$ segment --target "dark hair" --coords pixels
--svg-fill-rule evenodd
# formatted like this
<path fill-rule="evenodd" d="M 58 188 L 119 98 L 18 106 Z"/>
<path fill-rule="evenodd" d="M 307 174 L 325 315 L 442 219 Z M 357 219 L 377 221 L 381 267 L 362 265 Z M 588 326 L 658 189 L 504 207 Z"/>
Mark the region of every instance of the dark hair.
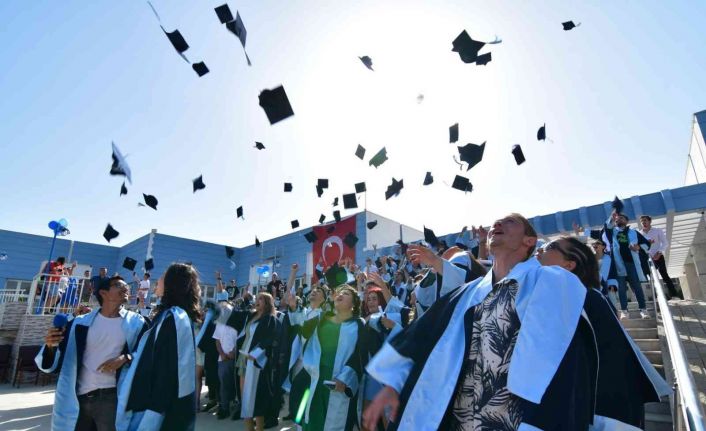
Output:
<path fill-rule="evenodd" d="M 62 256 L 57 258 L 56 262 L 62 264 L 62 266 L 65 262 L 65 257 Z"/>
<path fill-rule="evenodd" d="M 344 291 L 348 292 L 352 296 L 353 308 L 352 312 L 354 317 L 359 317 L 361 310 L 361 300 L 356 290 L 346 284 L 342 284 L 336 289 L 336 293 L 339 294 L 343 293 Z"/>
<path fill-rule="evenodd" d="M 587 288 L 594 288 L 599 289 L 601 285 L 598 263 L 592 251 L 583 243 L 574 237 L 564 236 L 557 241 L 561 240 L 564 244 L 568 244 L 569 247 L 563 251 L 565 252 L 564 257 L 572 261 L 576 264 L 572 273 L 576 275 Z"/>
<path fill-rule="evenodd" d="M 646 219 L 651 222 L 652 220 L 652 218 L 648 215 L 641 215 L 639 218 L 639 220 Z"/>
<path fill-rule="evenodd" d="M 361 316 L 366 317 L 378 311 L 376 310 L 368 310 L 367 305 L 367 298 L 368 294 L 372 293 L 376 295 L 378 300 L 379 305 L 385 310 L 387 303 L 382 293 L 382 291 L 379 287 L 375 287 L 377 288 L 368 289 L 365 293 L 364 301 L 361 307 Z"/>
<path fill-rule="evenodd" d="M 264 300 L 266 307 L 262 314 L 264 316 L 268 315 L 273 316 L 277 313 L 274 304 L 274 298 L 270 293 L 266 292 L 261 292 L 257 294 L 256 301 L 261 297 L 265 299 Z"/>
<path fill-rule="evenodd" d="M 144 272 L 146 273 L 144 275 L 149 279 L 151 276 L 152 275 L 148 272 Z"/>
<path fill-rule="evenodd" d="M 100 290 L 109 290 L 112 284 L 116 281 L 124 281 L 123 277 L 119 276 L 114 276 L 103 280 L 99 282 L 97 286 L 94 286 L 94 295 L 101 306 L 103 305 L 103 300 L 100 294 Z"/>
<path fill-rule="evenodd" d="M 164 284 L 163 288 L 164 292 L 159 307 L 160 312 L 174 306 L 182 308 L 187 314 L 192 321 L 198 320 L 201 313 L 199 308 L 200 298 L 199 276 L 197 271 L 191 264 L 177 263 L 173 263 L 167 269 L 164 275 Z"/>
<path fill-rule="evenodd" d="M 592 244 L 601 244 L 604 248 L 606 247 L 606 243 L 601 239 L 596 239 L 592 241 Z"/>

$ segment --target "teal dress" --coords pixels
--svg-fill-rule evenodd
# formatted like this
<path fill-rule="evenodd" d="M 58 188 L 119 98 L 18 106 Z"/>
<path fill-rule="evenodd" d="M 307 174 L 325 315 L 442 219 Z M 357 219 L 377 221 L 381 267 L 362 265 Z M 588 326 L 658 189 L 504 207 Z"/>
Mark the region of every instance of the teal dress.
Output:
<path fill-rule="evenodd" d="M 324 318 L 317 331 L 321 348 L 321 353 L 319 369 L 320 375 L 311 403 L 308 423 L 304 424 L 303 431 L 322 431 L 324 427 L 329 400 L 330 389 L 323 385 L 323 381 L 328 380 L 332 380 L 335 360 L 338 347 L 339 336 L 341 325 Z"/>

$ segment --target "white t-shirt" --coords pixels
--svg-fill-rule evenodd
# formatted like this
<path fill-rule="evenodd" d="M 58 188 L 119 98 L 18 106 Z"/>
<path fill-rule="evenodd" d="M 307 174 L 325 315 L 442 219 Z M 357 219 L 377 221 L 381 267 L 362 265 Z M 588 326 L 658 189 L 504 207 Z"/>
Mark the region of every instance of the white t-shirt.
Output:
<path fill-rule="evenodd" d="M 97 313 L 92 324 L 88 330 L 85 350 L 78 380 L 78 396 L 102 388 L 109 388 L 116 387 L 116 381 L 115 372 L 104 373 L 97 370 L 105 361 L 115 358 L 120 355 L 126 343 L 126 339 L 121 327 L 123 321 L 122 317 L 109 318 Z"/>
<path fill-rule="evenodd" d="M 139 296 L 144 299 L 146 298 L 150 288 L 150 280 L 142 280 L 139 282 L 138 293 L 137 291 L 138 296 Z"/>
<path fill-rule="evenodd" d="M 238 334 L 236 330 L 230 326 L 220 323 L 216 323 L 216 328 L 214 331 L 212 338 L 220 341 L 221 347 L 224 353 L 228 354 L 232 352 L 235 348 L 237 344 L 237 336 Z M 219 354 L 219 361 L 223 361 Z"/>

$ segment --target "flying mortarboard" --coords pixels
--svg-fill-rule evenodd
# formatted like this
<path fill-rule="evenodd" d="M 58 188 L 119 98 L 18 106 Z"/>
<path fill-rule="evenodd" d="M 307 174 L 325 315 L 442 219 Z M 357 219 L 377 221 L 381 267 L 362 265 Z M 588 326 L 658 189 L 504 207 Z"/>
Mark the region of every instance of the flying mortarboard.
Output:
<path fill-rule="evenodd" d="M 325 190 L 318 185 L 316 187 L 317 197 L 321 197 L 324 191 Z"/>
<path fill-rule="evenodd" d="M 255 245 L 256 247 L 260 247 L 261 245 L 261 244 L 258 238 L 257 237 L 256 235 L 255 241 Z"/>
<path fill-rule="evenodd" d="M 201 77 L 210 72 L 208 68 L 204 62 L 200 62 L 198 63 L 193 63 L 192 65 L 192 69 L 197 73 L 199 77 Z"/>
<path fill-rule="evenodd" d="M 433 247 L 434 247 L 439 244 L 439 241 L 432 229 L 431 229 L 424 227 L 424 240 L 428 243 Z"/>
<path fill-rule="evenodd" d="M 364 147 L 363 147 L 359 144 L 357 148 L 355 153 L 356 157 L 357 157 L 362 160 L 364 159 L 365 153 L 366 151 Z"/>
<path fill-rule="evenodd" d="M 125 182 L 123 182 L 120 192 L 120 196 L 129 194 L 128 193 L 128 190 L 125 184 Z"/>
<path fill-rule="evenodd" d="M 179 30 L 175 30 L 172 32 L 167 32 L 164 27 L 160 26 L 174 48 L 184 60 L 188 62 L 188 59 L 182 54 L 189 49 L 189 46 L 182 35 Z"/>
<path fill-rule="evenodd" d="M 562 25 L 564 31 L 568 31 L 582 24 L 580 23 L 575 25 L 573 21 L 566 21 L 568 22 L 563 22 Z"/>
<path fill-rule="evenodd" d="M 367 191 L 365 182 L 360 182 L 362 183 L 356 183 L 355 185 L 355 189 L 356 193 L 363 193 Z"/>
<path fill-rule="evenodd" d="M 201 174 L 200 176 L 196 178 L 192 181 L 193 183 L 193 191 L 194 193 L 198 190 L 206 189 L 206 185 L 203 183 L 203 179 Z"/>
<path fill-rule="evenodd" d="M 103 236 L 109 244 L 111 240 L 116 238 L 119 236 L 119 232 L 113 228 L 111 224 L 108 224 L 104 231 Z"/>
<path fill-rule="evenodd" d="M 290 183 L 284 183 L 284 192 L 291 192 L 293 188 L 292 184 Z"/>
<path fill-rule="evenodd" d="M 324 214 L 321 214 L 319 220 L 319 224 L 321 224 L 325 221 L 326 217 Z"/>
<path fill-rule="evenodd" d="M 335 197 L 332 205 L 334 207 L 338 206 L 339 198 L 337 197 Z"/>
<path fill-rule="evenodd" d="M 372 229 L 377 226 L 378 222 L 377 220 L 373 220 L 375 221 L 371 221 L 366 224 L 368 229 Z"/>
<path fill-rule="evenodd" d="M 512 149 L 512 153 L 514 157 L 517 164 L 518 165 L 520 165 L 526 161 L 525 157 L 519 144 L 515 144 Z"/>
<path fill-rule="evenodd" d="M 241 17 L 237 11 L 235 20 L 232 20 L 226 24 L 227 29 L 233 33 L 240 41 L 244 49 L 246 46 L 247 34 L 247 30 L 245 29 L 244 24 Z"/>
<path fill-rule="evenodd" d="M 239 206 L 236 210 L 236 217 L 239 218 L 243 218 L 243 206 Z"/>
<path fill-rule="evenodd" d="M 377 154 L 370 159 L 369 164 L 371 166 L 375 166 L 373 167 L 377 168 L 387 160 L 386 148 L 384 146 Z"/>
<path fill-rule="evenodd" d="M 458 141 L 459 137 L 459 124 L 457 123 L 449 127 L 449 135 L 450 143 L 454 143 Z"/>
<path fill-rule="evenodd" d="M 225 249 L 226 255 L 228 259 L 232 259 L 235 250 L 231 247 L 229 246 L 225 246 Z"/>
<path fill-rule="evenodd" d="M 154 262 L 153 258 L 148 258 L 150 259 L 145 260 L 144 265 L 145 271 L 150 271 L 154 269 Z"/>
<path fill-rule="evenodd" d="M 130 271 L 134 271 L 137 262 L 136 260 L 126 256 L 123 262 L 122 267 L 129 270 Z"/>
<path fill-rule="evenodd" d="M 316 242 L 318 238 L 313 230 L 304 235 L 305 239 L 306 237 L 307 242 L 312 243 Z"/>
<path fill-rule="evenodd" d="M 539 128 L 537 132 L 537 140 L 546 140 L 546 124 L 545 124 Z"/>
<path fill-rule="evenodd" d="M 359 57 L 359 58 L 361 61 L 369 70 L 374 71 L 373 67 L 372 66 L 373 63 L 371 58 L 370 57 L 366 55 L 366 56 Z"/>
<path fill-rule="evenodd" d="M 484 151 L 485 143 L 478 145 L 470 143 L 465 145 L 461 147 L 457 147 L 461 161 L 468 164 L 467 171 L 476 165 L 482 160 Z"/>
<path fill-rule="evenodd" d="M 150 207 L 155 210 L 157 210 L 158 200 L 155 196 L 151 195 L 148 195 L 143 193 L 143 197 L 146 205 Z"/>
<path fill-rule="evenodd" d="M 358 207 L 357 205 L 357 201 L 355 193 L 350 193 L 352 194 L 344 194 L 343 197 L 344 208 L 347 209 L 353 209 Z"/>
<path fill-rule="evenodd" d="M 473 187 L 468 178 L 458 175 L 456 175 L 452 185 L 452 187 L 458 190 L 466 192 L 471 192 L 473 188 Z"/>
<path fill-rule="evenodd" d="M 264 110 L 271 125 L 283 120 L 295 114 L 294 113 L 290 104 L 283 86 L 280 86 L 271 90 L 267 89 L 262 91 L 259 96 L 259 104 Z"/>
<path fill-rule="evenodd" d="M 258 148 L 256 149 L 261 150 L 265 149 L 264 143 L 263 145 L 261 142 L 256 142 L 255 144 L 255 148 Z"/>
<path fill-rule="evenodd" d="M 398 195 L 403 187 L 403 180 L 397 181 L 393 176 L 392 180 L 392 184 L 386 189 L 385 196 L 386 200 L 388 200 L 392 197 Z"/>
<path fill-rule="evenodd" d="M 291 224 L 292 229 L 295 229 L 299 227 L 299 223 L 298 220 L 293 220 L 292 219 Z"/>
<path fill-rule="evenodd" d="M 126 177 L 131 184 L 131 172 L 126 160 L 117 147 L 114 143 L 110 143 L 112 144 L 112 160 L 113 160 L 110 172 L 111 175 L 117 175 Z"/>
<path fill-rule="evenodd" d="M 358 237 L 357 239 L 356 235 L 351 232 L 349 232 L 345 237 L 343 240 L 344 244 L 353 249 L 358 241 Z"/>
<path fill-rule="evenodd" d="M 336 222 L 340 222 L 341 218 L 340 212 L 339 210 L 335 210 L 333 213 L 334 218 Z M 336 227 L 332 226 L 330 227 L 336 229 L 334 228 Z"/>
<path fill-rule="evenodd" d="M 317 187 L 321 188 L 322 189 L 327 189 L 329 186 L 329 180 L 327 179 L 318 179 L 317 183 Z"/>
<path fill-rule="evenodd" d="M 432 184 L 434 180 L 433 179 L 431 172 L 427 172 L 424 180 L 423 185 L 428 185 Z"/>
<path fill-rule="evenodd" d="M 452 51 L 457 52 L 464 63 L 474 63 L 482 65 L 486 64 L 492 59 L 489 53 L 479 56 L 478 52 L 487 44 L 496 44 L 502 42 L 497 38 L 492 42 L 482 42 L 473 40 L 464 29 L 452 43 L 453 46 Z"/>
<path fill-rule="evenodd" d="M 619 213 L 623 213 L 624 208 L 624 204 L 616 195 L 611 205 L 615 212 Z"/>
<path fill-rule="evenodd" d="M 229 22 L 233 21 L 233 16 L 227 4 L 222 4 L 224 5 L 219 6 L 214 9 L 221 23 L 222 24 L 226 24 Z"/>

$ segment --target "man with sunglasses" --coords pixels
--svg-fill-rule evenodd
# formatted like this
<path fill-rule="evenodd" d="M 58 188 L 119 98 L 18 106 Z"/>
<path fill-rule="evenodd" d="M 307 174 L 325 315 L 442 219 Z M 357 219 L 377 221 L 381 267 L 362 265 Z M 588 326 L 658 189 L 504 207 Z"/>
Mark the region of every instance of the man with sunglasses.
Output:
<path fill-rule="evenodd" d="M 132 358 L 131 353 L 136 349 L 139 339 L 148 328 L 148 323 L 140 314 L 127 310 L 123 305 L 128 301 L 129 287 L 121 277 L 114 276 L 94 287 L 94 294 L 100 306 L 90 313 L 76 317 L 63 328 L 50 327 L 47 333 L 44 345 L 35 359 L 38 368 L 46 373 L 60 373 L 56 389 L 51 429 L 56 431 L 71 430 L 116 430 L 122 418 L 117 414 L 117 391 L 125 374 L 121 370 L 130 365 Z"/>

